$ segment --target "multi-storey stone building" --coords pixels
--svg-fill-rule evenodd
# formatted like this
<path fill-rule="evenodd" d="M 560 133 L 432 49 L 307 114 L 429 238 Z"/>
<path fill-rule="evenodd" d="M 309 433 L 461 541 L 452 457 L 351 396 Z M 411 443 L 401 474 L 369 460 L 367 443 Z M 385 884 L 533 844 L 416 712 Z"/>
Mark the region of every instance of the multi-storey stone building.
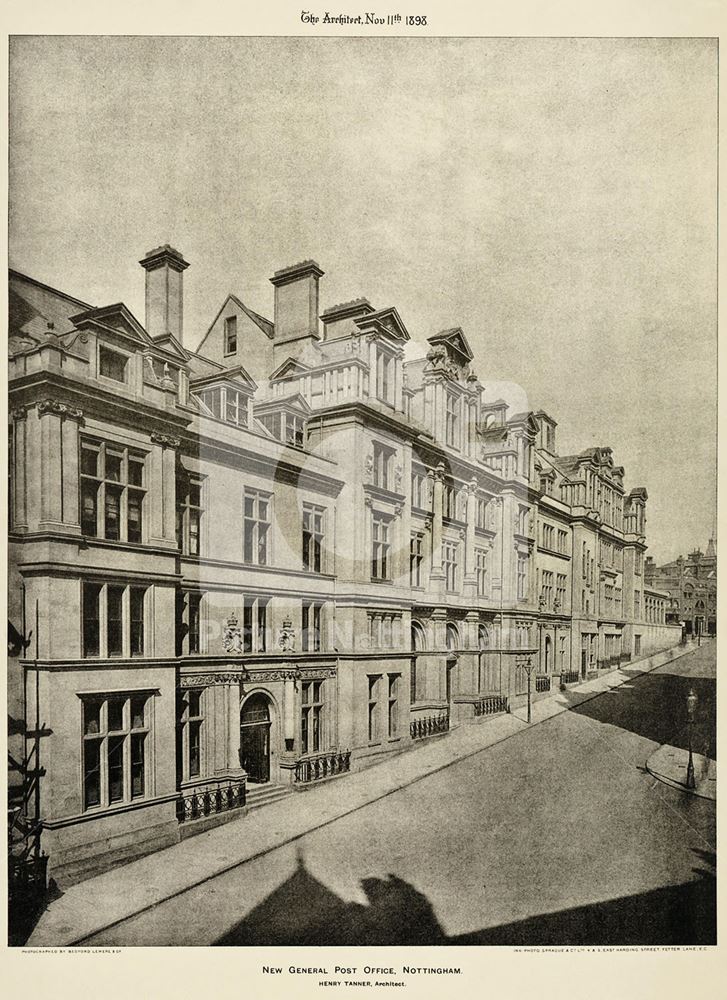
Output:
<path fill-rule="evenodd" d="M 646 579 L 650 586 L 659 588 L 667 595 L 668 603 L 667 620 L 684 623 L 685 635 L 716 635 L 717 611 L 717 560 L 715 539 L 710 538 L 705 553 L 698 549 L 667 564 L 657 567 L 651 557 L 646 558 Z"/>
<path fill-rule="evenodd" d="M 9 707 L 19 830 L 39 834 L 55 878 L 69 881 L 122 859 L 175 841 L 271 794 L 363 766 L 453 726 L 471 723 L 680 640 L 658 601 L 647 617 L 643 572 L 646 490 L 624 488 L 624 472 L 606 447 L 560 457 L 554 419 L 542 411 L 511 413 L 503 399 L 489 402 L 464 331 L 456 326 L 429 337 L 427 356 L 405 361 L 409 333 L 395 307 L 375 308 L 366 298 L 319 309 L 320 266 L 310 260 L 274 273 L 274 321 L 259 316 L 234 295 L 227 297 L 195 352 L 183 344 L 183 256 L 167 245 L 146 254 L 146 325 L 121 304 L 94 306 L 12 271 L 10 283 L 10 621 Z"/>

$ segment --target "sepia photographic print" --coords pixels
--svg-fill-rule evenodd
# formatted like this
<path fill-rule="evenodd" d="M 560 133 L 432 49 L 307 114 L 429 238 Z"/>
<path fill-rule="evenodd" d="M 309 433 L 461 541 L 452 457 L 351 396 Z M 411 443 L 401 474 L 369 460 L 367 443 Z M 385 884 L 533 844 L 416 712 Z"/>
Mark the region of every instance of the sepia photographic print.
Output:
<path fill-rule="evenodd" d="M 295 37 L 13 35 L 9 47 L 8 606 L 8 944 L 29 949 L 213 946 L 279 948 L 263 969 L 323 984 L 450 988 L 465 961 L 433 946 L 523 947 L 700 946 L 716 945 L 717 341 L 717 39 L 678 37 L 329 37 L 311 22 Z M 311 949 L 297 972 L 281 946 Z M 341 963 L 315 957 L 324 945 L 347 949 Z M 403 959 L 381 961 L 378 946 L 404 946 Z"/>

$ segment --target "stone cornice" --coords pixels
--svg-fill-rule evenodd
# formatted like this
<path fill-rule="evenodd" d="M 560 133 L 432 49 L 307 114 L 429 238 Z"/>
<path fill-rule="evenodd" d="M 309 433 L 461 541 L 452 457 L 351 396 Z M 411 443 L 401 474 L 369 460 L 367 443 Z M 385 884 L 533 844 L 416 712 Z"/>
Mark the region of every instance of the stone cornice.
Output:
<path fill-rule="evenodd" d="M 81 379 L 45 369 L 36 372 L 28 373 L 12 380 L 10 387 L 11 394 L 18 399 L 18 403 L 28 407 L 55 397 L 62 397 L 66 406 L 73 408 L 82 408 L 86 419 L 93 418 L 112 424 L 116 423 L 139 430 L 154 430 L 179 433 L 190 421 L 188 417 L 182 415 L 179 407 L 169 410 L 156 406 L 142 397 L 129 398 L 107 390 L 100 384 L 89 379 Z"/>

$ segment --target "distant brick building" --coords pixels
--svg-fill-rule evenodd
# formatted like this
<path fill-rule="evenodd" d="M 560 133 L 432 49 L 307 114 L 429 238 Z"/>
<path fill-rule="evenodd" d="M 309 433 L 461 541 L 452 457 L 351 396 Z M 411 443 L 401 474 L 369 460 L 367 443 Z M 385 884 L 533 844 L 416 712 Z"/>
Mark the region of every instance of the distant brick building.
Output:
<path fill-rule="evenodd" d="M 715 539 L 710 538 L 705 553 L 698 549 L 690 553 L 686 558 L 680 556 L 675 560 L 660 567 L 656 566 L 652 558 L 647 557 L 645 567 L 647 584 L 669 594 L 669 621 L 684 621 L 686 635 L 716 635 L 717 587 L 717 560 Z"/>

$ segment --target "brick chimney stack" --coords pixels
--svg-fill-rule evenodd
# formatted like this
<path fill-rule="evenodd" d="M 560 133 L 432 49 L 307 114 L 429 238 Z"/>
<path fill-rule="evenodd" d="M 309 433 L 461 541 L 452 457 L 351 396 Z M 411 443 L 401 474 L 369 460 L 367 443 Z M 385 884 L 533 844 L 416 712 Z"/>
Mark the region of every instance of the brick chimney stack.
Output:
<path fill-rule="evenodd" d="M 145 323 L 147 331 L 154 338 L 171 334 L 181 343 L 183 338 L 183 271 L 189 266 L 180 252 L 169 245 L 165 244 L 148 252 L 143 259 L 139 262 L 146 272 L 146 318 Z"/>
<path fill-rule="evenodd" d="M 277 271 L 270 280 L 275 288 L 274 323 L 274 346 L 276 358 L 286 354 L 296 358 L 308 344 L 319 339 L 318 319 L 319 305 L 319 279 L 324 273 L 315 261 L 308 260 Z"/>

